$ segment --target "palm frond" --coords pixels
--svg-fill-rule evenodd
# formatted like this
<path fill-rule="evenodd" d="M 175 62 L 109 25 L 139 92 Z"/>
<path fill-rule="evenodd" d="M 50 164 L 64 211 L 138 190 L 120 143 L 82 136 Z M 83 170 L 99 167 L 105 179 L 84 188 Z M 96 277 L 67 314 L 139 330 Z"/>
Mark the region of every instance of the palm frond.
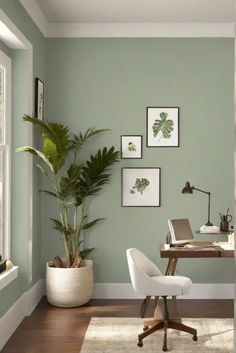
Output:
<path fill-rule="evenodd" d="M 74 137 L 72 141 L 71 142 L 71 148 L 72 150 L 76 150 L 78 152 L 81 148 L 84 143 L 90 138 L 95 135 L 101 133 L 105 131 L 107 131 L 110 129 L 102 129 L 90 128 L 83 134 L 80 132 L 78 135 L 74 134 Z"/>
<path fill-rule="evenodd" d="M 30 146 L 24 146 L 19 148 L 18 149 L 17 147 L 16 152 L 28 152 L 39 157 L 50 169 L 54 174 L 54 169 L 52 164 L 50 162 L 46 155 L 40 151 Z"/>
<path fill-rule="evenodd" d="M 82 229 L 88 229 L 95 225 L 96 223 L 102 220 L 105 220 L 105 218 L 98 218 L 94 220 L 83 225 Z"/>
<path fill-rule="evenodd" d="M 111 174 L 106 172 L 109 171 L 109 167 L 113 164 L 118 161 L 119 152 L 115 150 L 113 145 L 109 150 L 105 147 L 103 150 L 99 150 L 96 155 L 90 157 L 90 159 L 86 163 L 81 174 L 80 181 L 81 194 L 84 194 L 85 196 L 94 194 L 98 192 L 101 188 L 101 186 L 109 182 L 110 176 Z"/>
<path fill-rule="evenodd" d="M 86 258 L 95 248 L 86 248 L 80 251 L 80 255 L 82 259 Z"/>
<path fill-rule="evenodd" d="M 60 123 L 56 123 L 52 122 L 42 121 L 37 118 L 29 116 L 30 115 L 25 115 L 23 118 L 24 121 L 30 122 L 40 128 L 42 132 L 44 141 L 43 146 L 43 151 L 45 155 L 53 166 L 55 174 L 57 174 L 64 164 L 67 156 L 71 149 L 71 142 L 69 132 L 69 128 Z"/>

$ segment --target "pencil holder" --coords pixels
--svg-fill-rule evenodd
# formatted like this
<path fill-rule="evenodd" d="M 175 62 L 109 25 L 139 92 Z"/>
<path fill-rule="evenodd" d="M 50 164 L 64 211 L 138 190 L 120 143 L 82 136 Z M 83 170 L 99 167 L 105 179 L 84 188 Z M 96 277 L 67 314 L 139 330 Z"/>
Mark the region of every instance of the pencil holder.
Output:
<path fill-rule="evenodd" d="M 221 221 L 220 224 L 220 231 L 227 232 L 228 232 L 229 228 L 229 222 L 227 221 Z"/>

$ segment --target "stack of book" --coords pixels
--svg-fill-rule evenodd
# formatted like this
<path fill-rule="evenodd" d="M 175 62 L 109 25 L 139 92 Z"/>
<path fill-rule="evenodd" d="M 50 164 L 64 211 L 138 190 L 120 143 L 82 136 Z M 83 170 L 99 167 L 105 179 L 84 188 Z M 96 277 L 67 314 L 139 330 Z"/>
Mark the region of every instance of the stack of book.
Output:
<path fill-rule="evenodd" d="M 203 233 L 218 233 L 220 230 L 218 226 L 208 226 L 204 225 L 200 228 L 200 232 Z"/>

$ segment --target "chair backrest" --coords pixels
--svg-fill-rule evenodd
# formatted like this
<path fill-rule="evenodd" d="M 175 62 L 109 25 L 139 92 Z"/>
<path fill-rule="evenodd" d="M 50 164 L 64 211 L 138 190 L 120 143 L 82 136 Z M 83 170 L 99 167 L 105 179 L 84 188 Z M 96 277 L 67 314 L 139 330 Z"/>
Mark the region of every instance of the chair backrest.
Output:
<path fill-rule="evenodd" d="M 129 272 L 131 280 L 131 281 L 134 291 L 140 294 L 146 294 L 146 290 L 149 286 L 149 277 L 157 276 L 161 276 L 162 274 L 161 272 L 155 264 L 144 254 L 139 250 L 135 248 L 131 248 L 126 250 L 126 253 L 128 262 Z"/>

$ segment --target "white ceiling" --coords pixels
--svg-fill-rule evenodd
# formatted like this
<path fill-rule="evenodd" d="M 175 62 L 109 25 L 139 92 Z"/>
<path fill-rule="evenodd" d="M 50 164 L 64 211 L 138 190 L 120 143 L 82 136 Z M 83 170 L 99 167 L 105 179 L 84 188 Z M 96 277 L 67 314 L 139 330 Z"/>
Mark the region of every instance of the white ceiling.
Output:
<path fill-rule="evenodd" d="M 234 0 L 33 0 L 37 2 L 47 21 L 51 23 L 120 23 L 151 23 L 155 22 L 164 23 L 222 23 L 234 22 Z"/>

